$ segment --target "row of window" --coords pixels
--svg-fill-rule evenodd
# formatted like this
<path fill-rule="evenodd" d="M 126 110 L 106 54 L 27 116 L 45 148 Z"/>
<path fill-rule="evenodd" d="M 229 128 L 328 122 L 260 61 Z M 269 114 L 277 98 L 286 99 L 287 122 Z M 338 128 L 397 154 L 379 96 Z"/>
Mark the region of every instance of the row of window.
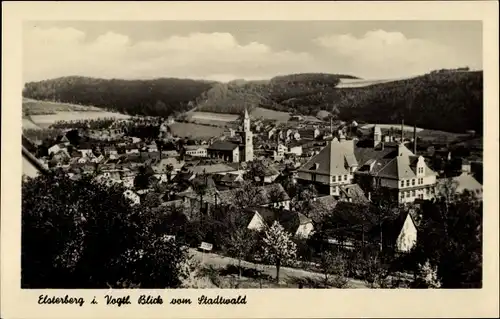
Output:
<path fill-rule="evenodd" d="M 332 176 L 332 182 L 336 182 L 337 180 L 337 176 Z M 348 175 L 343 175 L 343 180 L 346 181 L 347 181 L 348 177 Z M 338 176 L 338 181 L 341 182 L 342 180 L 342 175 L 340 176 Z"/>
<path fill-rule="evenodd" d="M 423 183 L 423 178 L 418 178 L 417 183 L 418 181 L 418 185 L 422 185 Z M 415 186 L 416 181 L 417 180 L 413 179 L 411 181 L 411 186 Z M 410 180 L 406 180 L 406 187 L 409 187 L 410 185 Z M 405 187 L 405 182 L 403 179 L 401 182 L 401 187 Z"/>
<path fill-rule="evenodd" d="M 414 190 L 410 191 L 401 192 L 400 195 L 401 199 L 412 197 L 415 197 L 416 195 L 416 191 Z M 425 188 L 425 192 L 427 196 L 431 194 L 433 192 L 432 188 Z M 424 199 L 423 198 L 423 193 L 419 193 L 421 194 L 418 194 L 418 198 Z"/>
<path fill-rule="evenodd" d="M 191 155 L 195 154 L 199 155 L 202 154 L 206 154 L 206 151 L 187 151 L 186 154 Z"/>

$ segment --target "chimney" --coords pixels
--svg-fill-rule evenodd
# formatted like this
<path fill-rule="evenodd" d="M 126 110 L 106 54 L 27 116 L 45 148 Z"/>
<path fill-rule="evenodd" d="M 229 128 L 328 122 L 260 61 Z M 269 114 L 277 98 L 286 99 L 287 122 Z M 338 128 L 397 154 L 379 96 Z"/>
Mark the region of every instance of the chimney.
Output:
<path fill-rule="evenodd" d="M 413 152 L 416 156 L 417 152 L 417 133 L 416 124 L 414 124 L 413 137 L 414 141 L 413 146 Z"/>
<path fill-rule="evenodd" d="M 401 129 L 401 143 L 405 142 L 404 141 L 404 119 L 402 120 Z"/>

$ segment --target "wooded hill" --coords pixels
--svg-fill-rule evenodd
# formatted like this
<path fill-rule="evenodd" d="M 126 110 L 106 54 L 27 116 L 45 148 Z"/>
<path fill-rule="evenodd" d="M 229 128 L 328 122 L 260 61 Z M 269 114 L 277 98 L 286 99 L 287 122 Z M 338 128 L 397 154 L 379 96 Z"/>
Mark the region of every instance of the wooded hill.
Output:
<path fill-rule="evenodd" d="M 315 116 L 320 111 L 338 110 L 339 118 L 343 120 L 358 120 L 374 123 L 400 123 L 404 117 L 405 123 L 425 128 L 453 132 L 462 132 L 471 129 L 482 133 L 483 113 L 483 71 L 475 72 L 439 72 L 408 79 L 354 88 L 336 88 L 339 79 L 350 77 L 339 75 L 312 75 L 306 76 L 296 75 L 272 78 L 267 84 L 248 82 L 238 85 L 218 84 L 203 95 L 204 99 L 197 101 L 198 110 L 225 113 L 241 113 L 244 106 L 251 109 L 256 106 L 298 114 Z"/>
<path fill-rule="evenodd" d="M 187 79 L 165 78 L 150 80 L 134 80 L 102 79 L 71 76 L 36 82 L 27 83 L 23 91 L 23 97 L 41 100 L 47 100 L 85 105 L 90 105 L 132 115 L 169 116 L 184 112 L 192 108 L 192 101 L 213 86 L 213 82 Z"/>
<path fill-rule="evenodd" d="M 167 78 L 147 81 L 108 80 L 78 77 L 68 77 L 26 84 L 23 96 L 36 99 L 50 100 L 102 107 L 129 114 L 169 116 L 183 112 L 196 106 L 198 111 L 239 114 L 243 111 L 244 107 L 251 109 L 258 106 L 270 109 L 298 114 L 315 116 L 321 110 L 326 111 L 339 110 L 339 119 L 364 121 L 374 123 L 399 123 L 404 117 L 405 123 L 425 128 L 453 132 L 462 132 L 472 129 L 481 134 L 483 113 L 483 72 L 436 72 L 413 78 L 355 88 L 335 88 L 341 79 L 356 79 L 356 76 L 314 73 L 279 76 L 266 81 L 251 81 L 237 80 L 226 83 Z"/>

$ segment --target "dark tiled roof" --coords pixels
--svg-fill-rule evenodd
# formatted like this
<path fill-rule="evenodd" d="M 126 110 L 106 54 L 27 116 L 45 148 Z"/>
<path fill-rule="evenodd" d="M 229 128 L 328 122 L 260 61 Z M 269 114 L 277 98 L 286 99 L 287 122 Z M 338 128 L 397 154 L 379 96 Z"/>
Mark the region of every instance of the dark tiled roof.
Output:
<path fill-rule="evenodd" d="M 230 142 L 224 141 L 218 141 L 214 143 L 207 149 L 210 150 L 229 151 L 233 151 L 234 149 L 238 147 L 238 145 Z"/>
<path fill-rule="evenodd" d="M 299 170 L 314 171 L 320 174 L 331 175 L 340 175 L 348 173 L 349 164 L 356 165 L 357 163 L 356 159 L 349 145 L 353 141 L 346 141 L 340 142 L 336 139 L 334 139 L 316 155 L 304 165 Z"/>
<path fill-rule="evenodd" d="M 340 186 L 340 190 L 343 192 L 346 197 L 352 199 L 352 202 L 355 203 L 364 204 L 368 204 L 369 202 L 368 198 L 365 195 L 362 189 L 357 184 L 354 184 L 350 185 L 346 185 Z"/>

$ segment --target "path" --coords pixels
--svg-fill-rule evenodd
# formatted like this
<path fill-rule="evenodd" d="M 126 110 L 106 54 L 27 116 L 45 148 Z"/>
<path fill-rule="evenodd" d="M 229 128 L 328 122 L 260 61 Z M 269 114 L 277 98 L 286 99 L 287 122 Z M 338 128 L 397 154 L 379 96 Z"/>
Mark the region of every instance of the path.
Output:
<path fill-rule="evenodd" d="M 212 253 L 203 253 L 195 249 L 190 248 L 189 251 L 193 258 L 205 265 L 217 266 L 222 268 L 228 265 L 238 265 L 238 260 L 233 258 L 227 257 Z M 286 279 L 292 277 L 301 278 L 323 279 L 323 274 L 308 271 L 301 269 L 286 267 L 280 267 L 280 278 Z M 276 266 L 256 264 L 242 260 L 241 264 L 243 267 L 252 268 L 260 270 L 265 274 L 274 277 L 276 276 Z M 349 288 L 367 288 L 366 284 L 363 281 L 349 278 Z"/>

